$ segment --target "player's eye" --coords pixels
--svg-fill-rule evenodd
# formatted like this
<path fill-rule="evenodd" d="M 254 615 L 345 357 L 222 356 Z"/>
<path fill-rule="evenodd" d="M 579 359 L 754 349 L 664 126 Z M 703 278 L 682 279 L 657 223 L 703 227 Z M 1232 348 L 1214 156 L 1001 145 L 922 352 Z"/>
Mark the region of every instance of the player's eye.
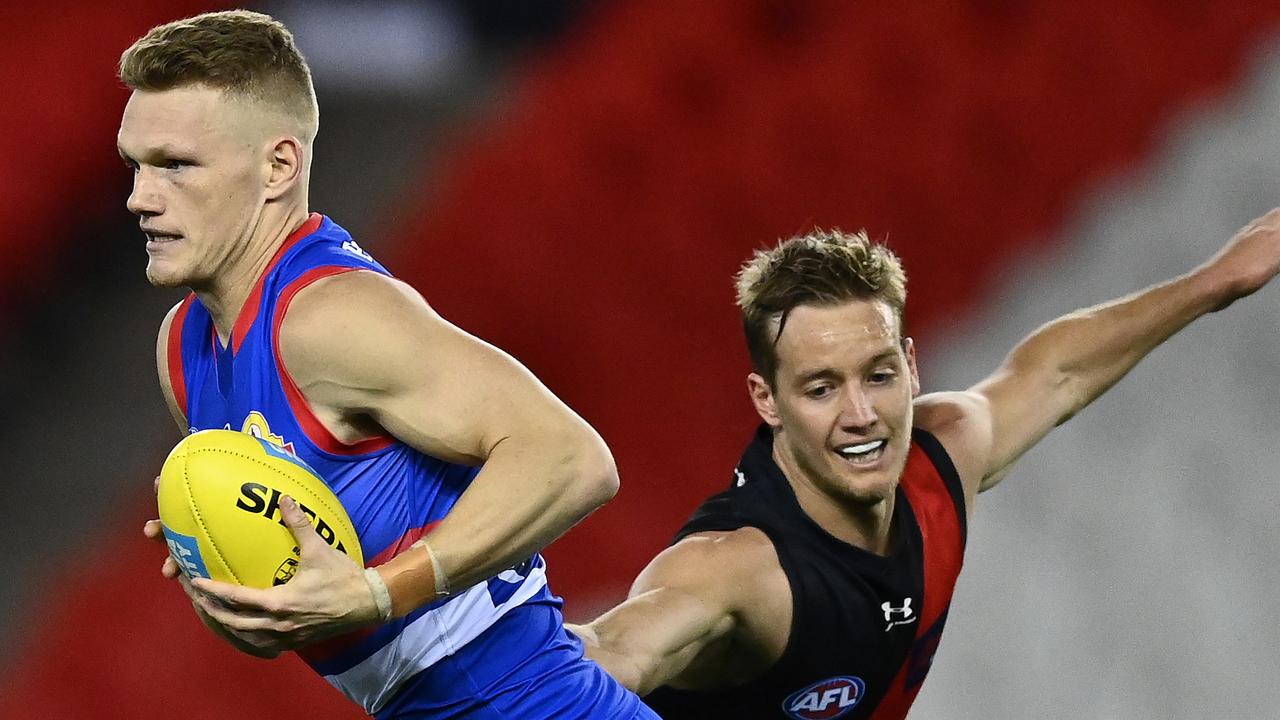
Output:
<path fill-rule="evenodd" d="M 833 390 L 833 386 L 826 384 L 809 387 L 804 392 L 805 396 L 814 399 L 818 399 L 828 396 Z"/>
<path fill-rule="evenodd" d="M 868 377 L 868 381 L 874 384 L 886 384 L 893 381 L 897 377 L 897 373 L 895 371 L 888 369 L 882 369 L 871 373 Z"/>

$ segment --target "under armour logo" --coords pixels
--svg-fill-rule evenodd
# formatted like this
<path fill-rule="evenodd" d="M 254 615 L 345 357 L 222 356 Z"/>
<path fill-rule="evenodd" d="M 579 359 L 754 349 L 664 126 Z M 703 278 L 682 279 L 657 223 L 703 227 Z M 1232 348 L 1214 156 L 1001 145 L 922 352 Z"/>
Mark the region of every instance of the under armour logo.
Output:
<path fill-rule="evenodd" d="M 881 606 L 887 623 L 886 632 L 896 625 L 905 625 L 916 621 L 916 617 L 911 607 L 911 598 L 908 597 L 904 599 L 901 607 L 893 607 L 891 602 L 886 601 Z"/>

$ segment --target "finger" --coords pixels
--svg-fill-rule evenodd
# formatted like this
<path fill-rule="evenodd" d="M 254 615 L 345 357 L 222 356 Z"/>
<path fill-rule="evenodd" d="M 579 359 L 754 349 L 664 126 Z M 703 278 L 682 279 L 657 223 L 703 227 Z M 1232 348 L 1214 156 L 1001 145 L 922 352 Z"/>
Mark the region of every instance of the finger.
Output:
<path fill-rule="evenodd" d="M 305 513 L 294 499 L 288 495 L 284 495 L 280 501 L 280 506 L 283 520 L 292 533 L 297 543 L 301 555 L 307 554 L 309 548 L 314 549 L 318 543 L 327 547 L 327 545 L 312 525 L 310 517 Z"/>
<path fill-rule="evenodd" d="M 238 612 L 278 612 L 277 603 L 273 601 L 274 595 L 268 591 L 226 583 L 204 578 L 194 578 L 190 583 L 197 594 L 214 599 L 226 607 Z"/>
<path fill-rule="evenodd" d="M 177 578 L 177 580 L 184 591 L 194 605 L 199 593 L 192 587 L 190 579 L 186 576 L 180 574 Z"/>
<path fill-rule="evenodd" d="M 237 632 L 258 632 L 265 631 L 282 632 L 288 629 L 286 623 L 266 613 L 257 611 L 233 610 L 223 605 L 210 597 L 197 595 L 194 602 L 198 609 L 223 626 Z"/>
<path fill-rule="evenodd" d="M 176 562 L 171 556 L 167 556 L 162 564 L 161 572 L 162 576 L 168 579 L 173 579 L 179 577 L 180 571 Z"/>
<path fill-rule="evenodd" d="M 279 638 L 268 634 L 258 633 L 243 633 L 232 630 L 223 625 L 210 616 L 199 604 L 193 602 L 193 608 L 198 617 L 204 625 L 241 651 L 256 657 L 267 659 L 275 658 L 283 651 L 279 646 Z"/>
<path fill-rule="evenodd" d="M 153 489 L 158 495 L 158 491 L 160 482 L 160 476 L 158 475 L 154 477 L 153 485 Z"/>
<path fill-rule="evenodd" d="M 156 518 L 148 521 L 144 524 L 143 535 L 150 539 L 164 541 L 162 522 Z"/>

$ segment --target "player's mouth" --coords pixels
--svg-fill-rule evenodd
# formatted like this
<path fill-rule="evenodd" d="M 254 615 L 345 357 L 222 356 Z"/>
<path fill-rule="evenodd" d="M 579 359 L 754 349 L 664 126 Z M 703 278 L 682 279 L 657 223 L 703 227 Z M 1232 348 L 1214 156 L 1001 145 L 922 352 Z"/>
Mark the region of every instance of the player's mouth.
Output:
<path fill-rule="evenodd" d="M 183 236 L 179 234 L 155 230 L 143 232 L 146 239 L 146 249 L 149 251 L 156 250 L 168 244 L 181 240 Z"/>
<path fill-rule="evenodd" d="M 884 454 L 888 444 L 886 439 L 879 439 L 860 443 L 849 443 L 836 446 L 835 451 L 848 463 L 860 467 L 870 467 L 875 465 Z"/>

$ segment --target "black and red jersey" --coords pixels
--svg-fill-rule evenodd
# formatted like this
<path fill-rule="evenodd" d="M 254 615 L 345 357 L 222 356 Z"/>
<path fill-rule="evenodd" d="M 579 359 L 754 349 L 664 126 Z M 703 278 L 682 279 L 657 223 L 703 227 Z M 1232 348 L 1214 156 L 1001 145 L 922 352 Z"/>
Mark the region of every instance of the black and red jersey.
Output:
<path fill-rule="evenodd" d="M 712 691 L 688 691 L 660 687 L 644 699 L 664 718 L 789 718 L 793 720 L 869 719 L 886 720 L 904 718 L 928 671 L 940 638 L 963 557 L 966 531 L 963 486 L 947 452 L 931 433 L 914 429 L 908 459 L 896 493 L 890 554 L 883 557 L 834 538 L 801 510 L 791 486 L 772 458 L 773 436 L 769 426 L 762 426 L 745 452 L 729 489 L 705 501 L 676 535 L 676 541 L 696 532 L 732 530 L 746 526 L 761 529 L 772 541 L 793 593 L 793 618 L 790 636 L 782 656 L 769 670 L 742 686 Z"/>

